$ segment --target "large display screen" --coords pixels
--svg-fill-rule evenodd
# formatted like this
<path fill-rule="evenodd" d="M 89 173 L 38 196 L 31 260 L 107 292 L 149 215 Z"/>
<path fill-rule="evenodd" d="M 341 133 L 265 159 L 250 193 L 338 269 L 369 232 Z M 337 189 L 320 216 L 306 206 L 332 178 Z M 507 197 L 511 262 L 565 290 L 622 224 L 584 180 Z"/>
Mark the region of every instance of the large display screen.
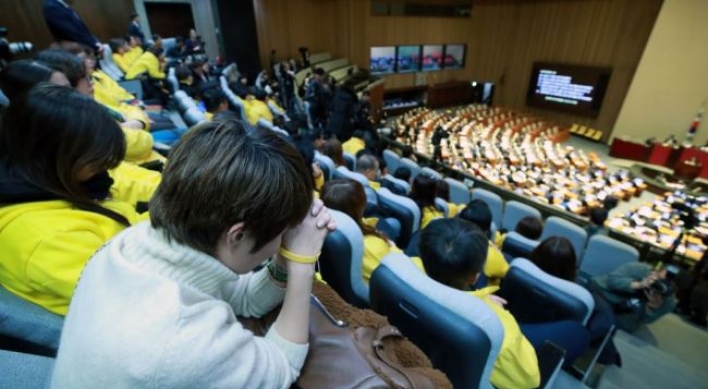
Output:
<path fill-rule="evenodd" d="M 378 74 L 390 74 L 395 72 L 395 59 L 396 49 L 393 45 L 388 47 L 372 47 L 370 50 L 370 73 L 375 75 Z"/>
<path fill-rule="evenodd" d="M 444 56 L 444 61 L 443 65 L 445 69 L 459 69 L 464 67 L 466 46 L 463 44 L 449 44 L 445 45 Z"/>
<path fill-rule="evenodd" d="M 536 62 L 533 66 L 527 93 L 527 105 L 542 108 L 591 116 L 598 116 L 611 74 L 611 68 Z"/>
<path fill-rule="evenodd" d="M 420 67 L 420 58 L 421 46 L 398 46 L 397 49 L 396 61 L 397 65 L 397 72 L 401 73 L 405 73 L 414 72 L 418 71 Z"/>
<path fill-rule="evenodd" d="M 422 62 L 421 66 L 423 71 L 429 71 L 442 70 L 443 45 L 425 45 L 423 47 Z"/>

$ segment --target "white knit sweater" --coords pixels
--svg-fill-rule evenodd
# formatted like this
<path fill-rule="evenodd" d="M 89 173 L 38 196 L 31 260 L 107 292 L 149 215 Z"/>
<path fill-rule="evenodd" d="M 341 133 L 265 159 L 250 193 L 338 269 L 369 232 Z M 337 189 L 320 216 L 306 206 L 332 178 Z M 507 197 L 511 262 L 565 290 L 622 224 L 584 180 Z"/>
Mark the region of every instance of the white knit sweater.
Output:
<path fill-rule="evenodd" d="M 264 338 L 256 337 L 237 322 L 234 315 L 258 317 L 272 310 L 283 298 L 285 292 L 269 280 L 266 269 L 254 274 L 239 276 L 210 256 L 174 242 L 168 242 L 161 233 L 144 223 L 125 230 L 96 253 L 85 268 L 74 294 L 65 323 L 52 381 L 52 389 L 163 388 L 230 388 L 287 388 L 296 380 L 307 353 L 307 345 L 294 344 L 284 339 L 272 328 Z"/>

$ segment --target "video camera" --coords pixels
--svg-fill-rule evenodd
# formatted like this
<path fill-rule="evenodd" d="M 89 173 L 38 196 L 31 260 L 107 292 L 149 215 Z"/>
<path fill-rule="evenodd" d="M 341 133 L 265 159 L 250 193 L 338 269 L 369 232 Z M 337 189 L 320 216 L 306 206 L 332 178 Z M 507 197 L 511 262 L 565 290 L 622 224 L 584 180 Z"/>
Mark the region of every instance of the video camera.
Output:
<path fill-rule="evenodd" d="M 7 62 L 12 61 L 12 54 L 31 52 L 33 49 L 33 45 L 28 42 L 8 42 L 6 38 L 8 31 L 6 27 L 0 26 L 0 66 Z"/>

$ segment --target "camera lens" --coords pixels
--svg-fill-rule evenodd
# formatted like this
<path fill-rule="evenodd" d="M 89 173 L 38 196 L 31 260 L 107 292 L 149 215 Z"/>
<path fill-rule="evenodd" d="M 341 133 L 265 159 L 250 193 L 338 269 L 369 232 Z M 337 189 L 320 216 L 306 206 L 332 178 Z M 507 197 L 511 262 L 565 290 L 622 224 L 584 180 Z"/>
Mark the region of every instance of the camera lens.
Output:
<path fill-rule="evenodd" d="M 31 52 L 33 48 L 32 44 L 28 42 L 14 42 L 9 44 L 9 48 L 10 52 L 14 54 L 19 53 L 24 53 Z"/>

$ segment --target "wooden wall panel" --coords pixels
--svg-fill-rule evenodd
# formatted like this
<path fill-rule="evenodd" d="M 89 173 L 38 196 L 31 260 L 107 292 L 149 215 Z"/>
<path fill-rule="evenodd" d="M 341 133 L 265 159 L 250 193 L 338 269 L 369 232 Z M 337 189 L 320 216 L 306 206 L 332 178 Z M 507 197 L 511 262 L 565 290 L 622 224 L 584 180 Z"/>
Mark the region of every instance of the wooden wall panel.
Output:
<path fill-rule="evenodd" d="M 271 42 L 281 42 L 280 57 L 297 56 L 297 47 L 307 45 L 312 52 L 329 51 L 337 57 L 343 56 L 362 67 L 368 68 L 369 48 L 375 45 L 467 43 L 466 68 L 459 70 L 427 73 L 427 83 L 432 84 L 456 80 L 490 81 L 496 83 L 495 104 L 523 110 L 566 123 L 578 123 L 603 130 L 607 139 L 616 119 L 662 4 L 663 0 L 474 0 L 471 18 L 381 17 L 370 15 L 370 0 L 290 0 L 284 5 L 285 0 L 253 0 L 262 8 L 259 19 L 259 40 Z M 544 61 L 613 67 L 613 71 L 600 115 L 592 118 L 525 107 L 525 98 L 533 61 Z M 415 85 L 415 75 L 386 75 L 386 89 Z M 261 55 L 266 57 L 270 46 L 261 44 Z M 261 26 L 261 20 L 274 27 Z"/>
<path fill-rule="evenodd" d="M 0 0 L 0 25 L 9 28 L 9 41 L 28 41 L 33 43 L 37 51 L 49 46 L 54 41 L 45 23 L 42 11 L 43 7 L 43 0 Z M 88 0 L 75 0 L 72 6 L 81 17 L 94 35 L 99 39 L 103 41 L 126 34 L 130 16 L 133 11 L 133 0 L 104 0 L 100 1 Z"/>

